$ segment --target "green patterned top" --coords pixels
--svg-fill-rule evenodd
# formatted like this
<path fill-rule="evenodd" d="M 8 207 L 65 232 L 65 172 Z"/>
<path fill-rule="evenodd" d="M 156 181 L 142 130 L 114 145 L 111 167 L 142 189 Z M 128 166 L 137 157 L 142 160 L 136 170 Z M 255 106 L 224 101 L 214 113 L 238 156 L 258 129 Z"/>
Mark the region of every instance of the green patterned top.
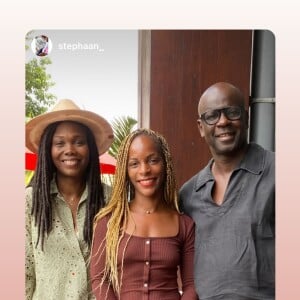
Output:
<path fill-rule="evenodd" d="M 44 247 L 44 251 L 41 250 L 40 242 L 37 248 L 36 245 L 38 229 L 34 224 L 34 219 L 31 215 L 32 197 L 32 187 L 26 188 L 26 239 L 25 243 L 26 247 L 26 280 L 25 284 L 26 292 L 26 300 L 63 300 L 67 299 L 80 300 L 88 300 L 95 299 L 91 293 L 88 263 L 90 251 L 83 237 L 83 228 L 84 224 L 87 194 L 87 186 L 81 197 L 78 208 L 77 219 L 78 233 L 74 229 L 71 210 L 59 192 L 54 180 L 51 185 L 51 196 L 53 200 L 53 228 L 48 237 L 45 237 Z"/>

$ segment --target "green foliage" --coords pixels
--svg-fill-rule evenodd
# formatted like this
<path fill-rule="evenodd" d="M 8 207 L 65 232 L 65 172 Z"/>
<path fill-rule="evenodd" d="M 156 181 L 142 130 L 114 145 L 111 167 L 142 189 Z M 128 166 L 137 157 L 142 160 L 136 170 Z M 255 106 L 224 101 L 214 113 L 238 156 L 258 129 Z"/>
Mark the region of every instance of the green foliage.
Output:
<path fill-rule="evenodd" d="M 27 50 L 31 47 L 27 44 L 30 43 L 31 43 L 32 39 L 32 35 L 34 34 L 34 31 L 32 30 L 28 32 L 25 37 L 25 50 Z"/>
<path fill-rule="evenodd" d="M 47 73 L 47 65 L 49 65 L 53 62 L 47 57 L 41 58 L 34 58 L 29 61 L 25 64 L 25 96 L 26 118 L 32 118 L 45 112 L 48 108 L 54 104 L 56 97 L 48 91 L 55 83 L 51 81 L 51 75 Z M 27 52 L 30 48 L 29 44 L 33 41 L 34 31 L 29 31 L 25 37 L 25 49 Z"/>
<path fill-rule="evenodd" d="M 120 117 L 116 117 L 111 123 L 112 128 L 114 133 L 114 140 L 108 151 L 109 154 L 116 158 L 121 144 L 125 137 L 133 130 L 135 125 L 137 124 L 137 120 L 136 120 L 131 117 L 127 116 L 128 117 L 122 116 Z M 101 174 L 101 179 L 104 184 L 104 186 L 108 187 L 112 187 L 113 186 L 114 178 L 114 174 Z M 106 189 L 106 194 L 109 202 L 111 189 Z"/>
<path fill-rule="evenodd" d="M 119 117 L 116 117 L 111 123 L 114 134 L 114 140 L 108 152 L 111 155 L 116 158 L 118 153 L 119 148 L 121 144 L 124 139 L 133 129 L 137 122 L 138 121 L 133 118 L 128 116 L 127 117 L 123 116 Z"/>
<path fill-rule="evenodd" d="M 52 94 L 48 92 L 49 88 L 55 84 L 51 80 L 51 75 L 47 74 L 46 69 L 47 65 L 51 64 L 51 60 L 48 58 L 42 58 L 38 60 L 34 59 L 25 64 L 25 89 L 26 111 L 26 117 L 32 118 L 45 112 L 48 108 L 50 106 L 54 104 L 56 97 Z"/>
<path fill-rule="evenodd" d="M 27 186 L 30 182 L 34 174 L 34 171 L 29 170 L 25 170 L 25 186 Z"/>
<path fill-rule="evenodd" d="M 51 60 L 46 57 L 42 58 L 38 59 L 35 58 L 29 61 L 25 65 L 25 93 L 26 121 L 32 118 L 45 112 L 55 101 L 56 97 L 52 94 L 48 92 L 49 88 L 55 84 L 51 80 L 51 75 L 47 74 L 46 67 L 47 69 L 47 65 L 51 64 Z M 27 34 L 25 38 L 25 50 L 27 51 L 31 48 L 27 43 L 31 43 L 34 32 L 30 30 Z M 30 170 L 25 170 L 25 187 L 29 184 L 35 172 Z"/>

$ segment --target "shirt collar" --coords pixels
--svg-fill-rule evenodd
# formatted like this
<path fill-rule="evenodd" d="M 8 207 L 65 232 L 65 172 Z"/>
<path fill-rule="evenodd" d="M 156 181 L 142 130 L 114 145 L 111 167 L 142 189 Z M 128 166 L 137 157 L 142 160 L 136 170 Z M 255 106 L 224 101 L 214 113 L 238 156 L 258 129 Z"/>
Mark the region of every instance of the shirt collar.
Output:
<path fill-rule="evenodd" d="M 249 143 L 248 148 L 244 157 L 240 163 L 236 168 L 234 171 L 241 169 L 243 169 L 251 173 L 256 174 L 260 174 L 262 171 L 264 166 L 265 160 L 264 149 L 260 146 L 259 145 L 254 143 Z M 213 159 L 211 159 L 205 168 L 198 174 L 195 185 L 195 190 L 197 190 L 203 186 L 205 184 L 210 181 L 214 181 L 214 178 L 211 171 L 211 167 L 213 163 Z"/>
<path fill-rule="evenodd" d="M 264 149 L 260 146 L 259 145 L 254 143 L 250 143 L 248 146 L 247 152 L 246 153 L 240 164 L 236 169 L 243 169 L 254 174 L 260 174 L 263 170 L 265 162 L 265 160 Z"/>
<path fill-rule="evenodd" d="M 203 186 L 205 184 L 210 181 L 214 181 L 214 178 L 212 174 L 211 169 L 213 163 L 213 159 L 211 159 L 205 168 L 200 171 L 197 177 L 195 184 L 195 190 L 197 190 Z"/>
<path fill-rule="evenodd" d="M 51 182 L 50 187 L 50 194 L 54 196 L 57 196 L 58 199 L 64 200 L 63 196 L 61 195 L 59 191 L 56 183 L 55 176 L 54 177 Z M 88 189 L 87 185 L 86 185 L 84 190 L 81 196 L 79 203 L 83 202 L 87 199 L 88 193 Z"/>

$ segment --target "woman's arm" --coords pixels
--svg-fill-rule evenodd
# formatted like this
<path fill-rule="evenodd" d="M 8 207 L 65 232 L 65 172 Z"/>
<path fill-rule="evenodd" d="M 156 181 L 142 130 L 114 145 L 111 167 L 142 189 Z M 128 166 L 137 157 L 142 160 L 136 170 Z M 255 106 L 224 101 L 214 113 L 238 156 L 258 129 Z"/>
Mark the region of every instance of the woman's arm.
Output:
<path fill-rule="evenodd" d="M 190 220 L 189 222 L 185 222 L 186 226 L 185 231 L 186 229 L 185 238 L 183 242 L 182 253 L 182 258 L 180 268 L 181 277 L 182 281 L 182 288 L 183 294 L 181 298 L 183 300 L 197 300 L 198 298 L 195 290 L 194 283 L 194 251 L 195 229 L 195 224 Z"/>
<path fill-rule="evenodd" d="M 91 255 L 90 274 L 91 276 L 92 290 L 97 300 L 106 300 L 104 299 L 112 300 L 116 300 L 118 299 L 114 292 L 112 288 L 108 283 L 106 278 L 101 285 L 104 274 L 105 263 L 106 255 L 106 245 L 105 240 L 107 228 L 107 218 L 105 217 L 97 222 L 93 237 L 93 243 Z"/>

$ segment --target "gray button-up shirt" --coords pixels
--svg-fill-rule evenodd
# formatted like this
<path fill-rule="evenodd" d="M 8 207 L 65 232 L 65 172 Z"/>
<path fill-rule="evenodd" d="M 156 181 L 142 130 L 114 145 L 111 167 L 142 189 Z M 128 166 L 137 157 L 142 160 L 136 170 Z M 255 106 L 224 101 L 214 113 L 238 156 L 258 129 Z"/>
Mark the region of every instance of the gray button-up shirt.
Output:
<path fill-rule="evenodd" d="M 180 202 L 182 210 L 193 218 L 196 224 L 195 253 L 195 281 L 196 289 L 200 299 L 274 299 L 275 271 L 275 156 L 273 152 L 265 150 L 257 144 L 251 143 L 245 156 L 238 167 L 232 172 L 224 197 L 224 202 L 219 207 L 212 199 L 212 191 L 215 181 L 211 171 L 212 159 L 206 167 L 184 184 L 180 191 Z"/>

